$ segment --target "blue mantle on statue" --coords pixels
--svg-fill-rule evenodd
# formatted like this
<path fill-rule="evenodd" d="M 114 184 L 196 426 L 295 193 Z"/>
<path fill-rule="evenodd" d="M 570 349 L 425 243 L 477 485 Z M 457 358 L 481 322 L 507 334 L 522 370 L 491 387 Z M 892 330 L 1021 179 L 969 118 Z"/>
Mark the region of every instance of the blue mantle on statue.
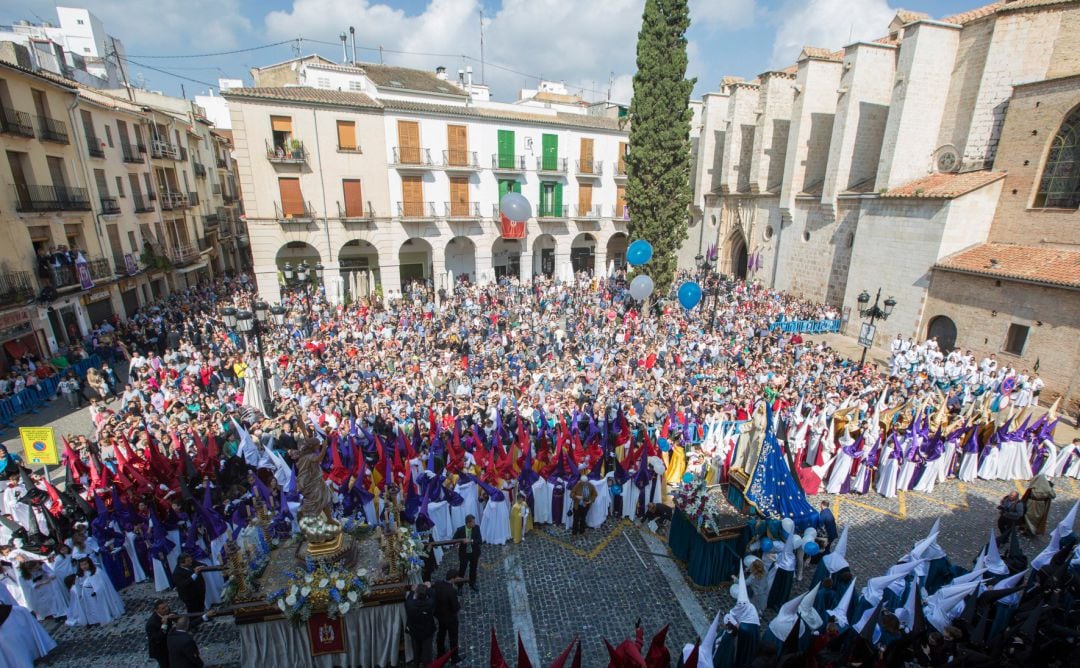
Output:
<path fill-rule="evenodd" d="M 792 518 L 799 533 L 807 527 L 817 525 L 818 513 L 808 501 L 804 492 L 795 479 L 782 448 L 776 438 L 773 427 L 772 412 L 771 406 L 767 411 L 767 428 L 758 458 L 751 471 L 744 495 L 748 503 L 761 515 L 769 519 Z"/>

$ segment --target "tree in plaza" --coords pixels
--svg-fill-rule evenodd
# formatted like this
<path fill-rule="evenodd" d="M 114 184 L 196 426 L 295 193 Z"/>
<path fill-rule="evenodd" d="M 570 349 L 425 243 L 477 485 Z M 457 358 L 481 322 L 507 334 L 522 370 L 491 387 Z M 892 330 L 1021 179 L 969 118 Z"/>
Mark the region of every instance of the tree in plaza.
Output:
<path fill-rule="evenodd" d="M 628 113 L 631 125 L 626 163 L 628 179 L 625 198 L 630 211 L 629 232 L 632 239 L 645 239 L 652 244 L 655 253 L 646 270 L 655 283 L 655 295 L 665 294 L 674 277 L 678 249 L 687 236 L 688 208 L 691 200 L 690 165 L 691 155 L 689 135 L 692 115 L 689 100 L 695 81 L 685 78 L 688 60 L 686 33 L 690 22 L 687 0 L 646 0 L 637 45 L 637 71 L 633 79 L 633 96 Z"/>

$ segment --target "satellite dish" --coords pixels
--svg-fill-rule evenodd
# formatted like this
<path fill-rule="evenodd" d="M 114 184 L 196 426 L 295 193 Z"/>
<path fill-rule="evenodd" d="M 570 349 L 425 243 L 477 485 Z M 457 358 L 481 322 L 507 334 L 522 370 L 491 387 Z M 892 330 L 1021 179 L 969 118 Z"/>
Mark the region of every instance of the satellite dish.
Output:
<path fill-rule="evenodd" d="M 940 173 L 953 173 L 958 172 L 961 166 L 961 158 L 958 150 L 953 145 L 946 145 L 937 149 L 934 154 L 934 169 Z"/>

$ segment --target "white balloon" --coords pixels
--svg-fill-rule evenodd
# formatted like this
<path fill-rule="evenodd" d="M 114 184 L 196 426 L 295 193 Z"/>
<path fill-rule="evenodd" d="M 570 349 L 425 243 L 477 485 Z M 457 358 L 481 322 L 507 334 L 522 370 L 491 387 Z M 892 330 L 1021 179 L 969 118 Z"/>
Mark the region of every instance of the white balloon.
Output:
<path fill-rule="evenodd" d="M 793 549 L 798 550 L 803 544 L 805 540 L 801 537 L 796 534 L 793 538 Z"/>
<path fill-rule="evenodd" d="M 734 599 L 738 599 L 738 584 L 733 584 L 729 589 L 730 596 Z"/>
<path fill-rule="evenodd" d="M 781 522 L 782 529 L 785 531 L 785 535 L 793 533 L 795 526 L 794 521 L 790 518 L 783 518 Z"/>
<path fill-rule="evenodd" d="M 808 527 L 804 532 L 803 537 L 803 542 L 811 542 L 817 538 L 818 533 L 816 529 L 812 527 Z"/>
<path fill-rule="evenodd" d="M 648 275 L 637 275 L 631 282 L 629 289 L 632 297 L 638 301 L 642 301 L 648 297 L 652 292 L 654 288 L 653 280 Z"/>

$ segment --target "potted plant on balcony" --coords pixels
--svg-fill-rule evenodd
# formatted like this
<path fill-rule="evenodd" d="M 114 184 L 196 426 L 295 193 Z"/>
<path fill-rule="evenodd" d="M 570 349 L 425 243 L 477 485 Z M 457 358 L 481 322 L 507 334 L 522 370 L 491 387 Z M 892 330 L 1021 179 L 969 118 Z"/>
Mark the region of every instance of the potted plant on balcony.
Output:
<path fill-rule="evenodd" d="M 294 159 L 303 159 L 303 150 L 302 143 L 298 139 L 294 138 L 290 140 L 290 144 L 291 156 Z"/>

